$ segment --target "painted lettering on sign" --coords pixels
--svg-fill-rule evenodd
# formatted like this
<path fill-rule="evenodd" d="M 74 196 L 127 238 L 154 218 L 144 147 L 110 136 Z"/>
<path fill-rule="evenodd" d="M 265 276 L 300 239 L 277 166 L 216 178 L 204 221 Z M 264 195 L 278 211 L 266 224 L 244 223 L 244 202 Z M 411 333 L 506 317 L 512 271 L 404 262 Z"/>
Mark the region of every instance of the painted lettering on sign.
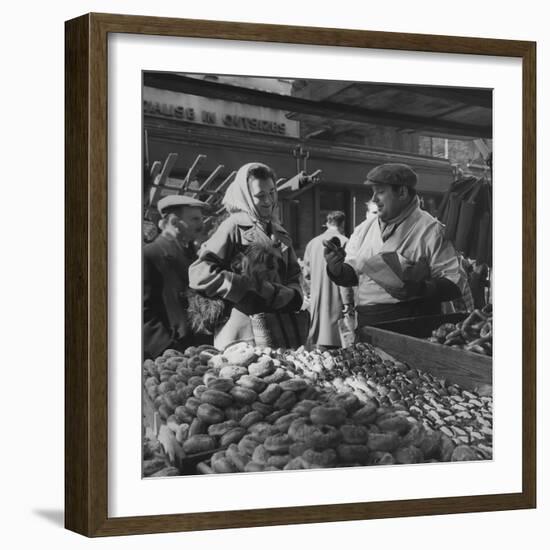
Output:
<path fill-rule="evenodd" d="M 217 117 L 215 112 L 211 112 L 209 111 L 203 110 L 201 115 L 201 119 L 203 123 L 207 124 L 211 124 L 215 125 L 217 121 Z"/>
<path fill-rule="evenodd" d="M 286 133 L 286 127 L 285 123 L 279 123 L 267 120 L 260 120 L 256 118 L 252 118 L 228 114 L 223 117 L 223 124 L 228 127 L 249 130 L 285 135 Z"/>
<path fill-rule="evenodd" d="M 288 119 L 283 111 L 267 107 L 243 104 L 222 100 L 201 97 L 145 87 L 143 98 L 143 111 L 145 115 L 172 119 L 190 123 L 213 126 L 243 131 L 293 137 L 299 137 L 299 123 Z"/>
<path fill-rule="evenodd" d="M 174 105 L 152 101 L 144 100 L 144 113 L 146 114 L 166 116 L 181 119 L 181 120 L 194 121 L 196 117 L 194 108 L 186 108 L 180 105 Z"/>

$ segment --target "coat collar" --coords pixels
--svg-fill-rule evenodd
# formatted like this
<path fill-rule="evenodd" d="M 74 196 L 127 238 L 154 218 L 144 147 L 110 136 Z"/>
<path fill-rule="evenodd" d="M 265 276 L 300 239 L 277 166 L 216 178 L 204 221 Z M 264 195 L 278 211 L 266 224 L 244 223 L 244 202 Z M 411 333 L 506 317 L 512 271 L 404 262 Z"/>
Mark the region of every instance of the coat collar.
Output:
<path fill-rule="evenodd" d="M 382 240 L 385 241 L 395 232 L 398 226 L 418 212 L 420 211 L 419 201 L 418 196 L 414 196 L 410 203 L 409 203 L 399 215 L 385 223 L 379 217 L 378 219 Z"/>
<path fill-rule="evenodd" d="M 257 227 L 263 230 L 260 223 L 253 219 L 248 213 L 242 212 L 231 213 L 231 216 L 234 220 L 236 224 L 244 228 L 248 228 Z M 272 222 L 272 227 L 274 232 L 280 236 L 283 235 L 288 236 L 288 232 L 284 228 L 283 226 L 276 222 Z"/>

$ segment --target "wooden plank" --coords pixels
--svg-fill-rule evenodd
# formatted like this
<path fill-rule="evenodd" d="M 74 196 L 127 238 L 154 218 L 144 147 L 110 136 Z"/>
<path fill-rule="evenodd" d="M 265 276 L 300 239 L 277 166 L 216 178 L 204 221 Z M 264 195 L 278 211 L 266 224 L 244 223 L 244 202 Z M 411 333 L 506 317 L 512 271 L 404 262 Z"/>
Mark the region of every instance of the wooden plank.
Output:
<path fill-rule="evenodd" d="M 465 389 L 472 390 L 481 385 L 492 385 L 492 358 L 482 355 L 456 349 L 417 338 L 373 327 L 364 327 L 359 330 L 359 337 L 361 341 L 367 342 L 385 351 L 396 359 L 438 377 L 459 385 Z"/>
<path fill-rule="evenodd" d="M 207 192 L 209 193 L 213 193 L 216 191 L 207 191 L 206 189 L 210 184 L 224 168 L 224 165 L 218 165 L 210 175 L 206 179 L 194 193 L 195 196 L 201 193 Z"/>
<path fill-rule="evenodd" d="M 154 161 L 150 169 L 147 185 L 147 193 L 149 201 L 145 206 L 144 219 L 154 219 L 154 211 L 156 210 L 152 205 L 152 201 L 154 197 L 158 201 L 158 197 L 156 194 L 155 182 L 161 171 L 162 167 L 162 162 L 158 161 Z"/>
<path fill-rule="evenodd" d="M 451 323 L 455 324 L 465 319 L 469 315 L 465 313 L 453 313 L 449 314 L 429 315 L 425 316 L 399 319 L 377 323 L 373 326 L 377 328 L 420 338 L 427 338 L 431 336 L 432 331 L 438 328 L 445 323 Z"/>
<path fill-rule="evenodd" d="M 222 189 L 227 185 L 228 187 L 233 181 L 237 173 L 236 171 L 232 171 L 228 176 L 215 190 L 214 188 L 214 194 L 207 198 L 205 202 L 210 203 L 212 198 L 216 197 L 217 194 L 221 194 Z"/>
<path fill-rule="evenodd" d="M 209 198 L 213 196 L 219 196 L 219 193 L 214 190 L 208 189 L 202 189 L 198 188 L 200 189 L 188 189 L 185 193 L 185 194 L 190 196 L 191 195 L 195 196 L 199 194 L 202 194 L 209 195 L 208 199 Z"/>
<path fill-rule="evenodd" d="M 90 167 L 89 160 L 95 147 L 101 147 L 91 137 L 90 91 L 91 87 L 90 64 L 89 17 L 83 16 L 65 23 L 65 229 L 65 402 L 64 431 L 65 451 L 65 528 L 87 535 L 92 530 L 90 512 L 93 500 L 92 467 L 89 457 L 92 451 L 91 434 L 94 426 L 88 413 L 89 399 L 95 389 L 95 379 L 90 378 L 89 327 L 91 300 L 89 288 L 91 274 L 89 259 L 89 244 L 92 228 L 89 217 L 89 189 Z"/>
<path fill-rule="evenodd" d="M 321 169 L 318 169 L 312 173 L 308 176 L 307 176 L 313 183 L 317 183 L 317 180 L 321 177 L 322 171 Z"/>
<path fill-rule="evenodd" d="M 142 396 L 142 409 L 143 423 L 146 430 L 151 430 L 156 436 L 155 423 L 155 410 L 153 402 L 143 387 Z"/>
<path fill-rule="evenodd" d="M 181 459 L 178 467 L 181 475 L 199 475 L 199 472 L 197 472 L 197 465 L 201 462 L 205 462 L 211 459 L 212 455 L 224 449 L 219 448 L 209 451 L 187 455 Z"/>
<path fill-rule="evenodd" d="M 206 155 L 198 154 L 193 163 L 189 169 L 184 179 L 183 187 L 181 188 L 180 193 L 181 194 L 186 191 L 190 183 L 197 173 L 201 165 L 205 160 L 207 158 Z"/>
<path fill-rule="evenodd" d="M 149 144 L 148 131 L 146 128 L 143 133 L 144 138 L 143 141 L 143 150 L 145 162 L 145 166 L 149 166 L 150 159 L 149 154 Z"/>
<path fill-rule="evenodd" d="M 154 182 L 156 178 L 160 173 L 162 168 L 162 163 L 159 161 L 154 161 L 153 165 L 151 166 L 150 173 L 150 178 L 152 182 Z"/>
<path fill-rule="evenodd" d="M 161 171 L 159 175 L 155 179 L 155 185 L 160 187 L 164 186 L 166 181 L 168 178 L 170 173 L 176 162 L 178 157 L 178 153 L 170 153 L 165 161 Z"/>
<path fill-rule="evenodd" d="M 150 203 L 150 207 L 155 207 L 158 200 L 161 194 L 162 189 L 165 185 L 171 171 L 176 162 L 178 157 L 178 153 L 170 153 L 166 159 L 163 166 L 161 171 L 154 179 L 153 183 L 153 187 L 151 191 Z"/>
<path fill-rule="evenodd" d="M 177 178 L 168 177 L 165 182 L 164 189 L 179 190 L 183 189 L 185 182 L 183 179 Z"/>
<path fill-rule="evenodd" d="M 300 182 L 305 176 L 304 172 L 300 172 L 289 179 L 277 188 L 278 193 L 285 190 L 297 191 L 300 187 Z"/>

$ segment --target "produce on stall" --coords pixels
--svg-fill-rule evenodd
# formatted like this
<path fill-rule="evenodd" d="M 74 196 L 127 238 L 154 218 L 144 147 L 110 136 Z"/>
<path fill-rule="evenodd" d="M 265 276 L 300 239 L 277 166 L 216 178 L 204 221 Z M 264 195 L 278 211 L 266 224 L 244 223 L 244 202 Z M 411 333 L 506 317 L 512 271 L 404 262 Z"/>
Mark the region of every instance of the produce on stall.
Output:
<path fill-rule="evenodd" d="M 438 343 L 484 355 L 492 356 L 492 326 L 493 322 L 492 313 L 492 307 L 490 304 L 479 310 L 474 310 L 465 320 L 455 324 L 451 323 L 445 323 L 432 332 L 432 336 L 428 340 L 434 343 Z"/>
<path fill-rule="evenodd" d="M 152 441 L 144 454 L 144 476 L 186 474 L 180 466 L 194 457 L 201 457 L 194 465 L 199 473 L 216 473 L 461 460 L 481 460 L 492 458 L 492 397 L 469 392 L 402 363 L 383 358 L 371 345 L 360 343 L 349 348 L 328 351 L 255 348 L 244 343 L 232 346 L 223 353 L 205 346 L 187 349 L 183 355 L 170 349 L 154 361 L 148 360 L 144 363 L 144 382 L 145 392 L 162 424 L 157 431 L 166 459 Z"/>

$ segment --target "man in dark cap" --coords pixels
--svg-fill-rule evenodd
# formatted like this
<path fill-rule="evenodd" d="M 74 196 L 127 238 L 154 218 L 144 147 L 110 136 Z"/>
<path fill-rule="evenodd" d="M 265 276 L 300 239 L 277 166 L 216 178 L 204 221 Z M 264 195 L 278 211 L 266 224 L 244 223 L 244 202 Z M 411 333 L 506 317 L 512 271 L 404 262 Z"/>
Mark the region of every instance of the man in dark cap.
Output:
<path fill-rule="evenodd" d="M 420 209 L 418 197 L 416 193 L 417 175 L 408 165 L 392 163 L 379 166 L 369 171 L 365 184 L 371 187 L 373 192 L 372 201 L 378 208 L 378 217 L 369 217 L 356 228 L 348 243 L 345 251 L 335 242 L 327 242 L 324 249 L 328 275 L 336 284 L 347 287 L 356 286 L 355 299 L 359 326 L 370 325 L 379 322 L 401 318 L 440 313 L 441 303 L 461 297 L 467 282 L 465 274 L 460 266 L 454 246 L 444 238 L 444 226 L 427 212 Z M 385 284 L 374 280 L 373 261 L 385 253 L 393 253 L 400 263 L 403 283 L 400 287 Z"/>
<path fill-rule="evenodd" d="M 161 234 L 151 243 L 143 247 L 143 341 L 145 358 L 155 358 L 169 348 L 182 350 L 191 345 L 199 343 L 189 330 L 186 313 L 187 305 L 186 292 L 189 286 L 188 267 L 197 257 L 194 242 L 201 233 L 203 226 L 202 210 L 207 204 L 190 197 L 179 195 L 170 195 L 159 200 L 157 207 L 162 217 L 160 221 Z"/>

